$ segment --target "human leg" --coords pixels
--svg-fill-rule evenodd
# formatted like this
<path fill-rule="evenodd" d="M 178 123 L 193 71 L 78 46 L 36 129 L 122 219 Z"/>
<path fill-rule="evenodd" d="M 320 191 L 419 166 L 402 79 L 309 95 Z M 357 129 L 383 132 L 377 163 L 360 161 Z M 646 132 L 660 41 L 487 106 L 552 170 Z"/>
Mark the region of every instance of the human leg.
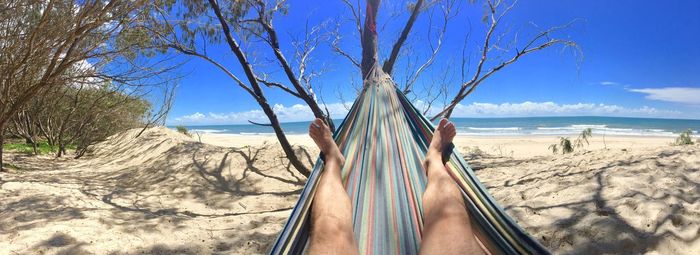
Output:
<path fill-rule="evenodd" d="M 425 254 L 484 254 L 474 235 L 468 213 L 465 206 L 464 199 L 459 188 L 453 179 L 448 174 L 442 160 L 442 152 L 452 141 L 456 134 L 456 130 L 453 124 L 443 118 L 437 127 L 428 150 L 424 164 L 427 171 L 428 183 L 423 196 L 424 218 L 424 230 L 420 253 Z"/>
<path fill-rule="evenodd" d="M 312 205 L 311 218 L 310 254 L 358 254 L 352 227 L 351 202 L 342 183 L 341 170 L 345 160 L 332 137 L 330 129 L 321 119 L 315 119 L 309 127 L 309 134 L 325 156 L 324 169 L 321 174 Z"/>

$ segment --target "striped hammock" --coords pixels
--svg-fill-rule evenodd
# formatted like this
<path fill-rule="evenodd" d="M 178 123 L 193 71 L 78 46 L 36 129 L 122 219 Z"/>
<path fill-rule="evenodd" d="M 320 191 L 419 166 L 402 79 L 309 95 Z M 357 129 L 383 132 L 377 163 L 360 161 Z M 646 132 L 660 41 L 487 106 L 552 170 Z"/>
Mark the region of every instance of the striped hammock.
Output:
<path fill-rule="evenodd" d="M 333 135 L 346 161 L 342 171 L 345 188 L 352 202 L 354 234 L 361 254 L 418 254 L 423 231 L 423 215 L 422 196 L 427 183 L 423 162 L 434 128 L 431 122 L 416 109 L 394 84 L 389 76 L 376 68 L 370 74 L 359 97 L 355 101 L 349 113 Z M 447 170 L 462 190 L 472 221 L 477 239 L 490 254 L 548 254 L 547 250 L 520 228 L 496 203 L 458 152 L 454 150 L 448 159 Z M 289 218 L 269 254 L 303 254 L 309 242 L 310 211 L 323 163 L 319 158 Z"/>

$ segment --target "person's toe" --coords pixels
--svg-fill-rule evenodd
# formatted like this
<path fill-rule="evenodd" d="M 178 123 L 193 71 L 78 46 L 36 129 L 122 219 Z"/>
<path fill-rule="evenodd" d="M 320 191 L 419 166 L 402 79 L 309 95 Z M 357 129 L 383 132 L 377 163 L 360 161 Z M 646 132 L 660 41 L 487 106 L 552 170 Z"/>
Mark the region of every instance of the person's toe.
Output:
<path fill-rule="evenodd" d="M 456 129 L 455 127 L 451 122 L 446 128 L 447 133 L 452 135 L 456 134 Z"/>
<path fill-rule="evenodd" d="M 440 130 L 444 129 L 448 122 L 448 120 L 444 118 L 439 122 L 438 127 L 437 129 Z"/>
<path fill-rule="evenodd" d="M 325 126 L 325 124 L 322 119 L 318 118 L 317 117 L 314 121 L 314 122 L 318 127 L 323 128 L 321 127 Z"/>

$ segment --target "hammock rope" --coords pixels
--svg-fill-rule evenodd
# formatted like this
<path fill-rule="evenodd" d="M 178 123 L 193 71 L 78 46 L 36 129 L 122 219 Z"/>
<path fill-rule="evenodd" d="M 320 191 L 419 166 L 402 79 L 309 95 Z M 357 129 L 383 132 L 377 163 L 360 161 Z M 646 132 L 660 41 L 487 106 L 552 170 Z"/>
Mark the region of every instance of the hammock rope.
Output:
<path fill-rule="evenodd" d="M 361 254 L 418 254 L 423 231 L 422 195 L 427 183 L 423 162 L 434 129 L 433 124 L 414 107 L 401 91 L 397 89 L 390 77 L 375 67 L 367 79 L 363 90 L 334 134 L 334 138 L 346 160 L 342 170 L 344 184 L 352 202 L 354 234 Z M 446 165 L 447 170 L 461 189 L 474 226 L 477 239 L 490 254 L 548 254 L 547 250 L 520 228 L 493 199 L 460 154 L 453 150 Z M 311 204 L 324 163 L 319 158 L 286 224 L 269 254 L 303 254 L 308 245 Z"/>

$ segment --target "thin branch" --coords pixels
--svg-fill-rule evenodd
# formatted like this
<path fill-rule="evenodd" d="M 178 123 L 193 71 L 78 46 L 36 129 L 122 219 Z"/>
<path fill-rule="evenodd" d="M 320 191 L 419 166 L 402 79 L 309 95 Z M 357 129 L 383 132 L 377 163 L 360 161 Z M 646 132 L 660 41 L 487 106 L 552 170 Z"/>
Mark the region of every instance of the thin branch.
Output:
<path fill-rule="evenodd" d="M 499 14 L 497 12 L 501 1 L 496 1 L 488 0 L 489 14 L 489 26 L 483 46 L 480 59 L 474 74 L 470 80 L 462 84 L 458 92 L 449 105 L 445 106 L 440 112 L 431 118 L 431 121 L 443 116 L 449 118 L 457 104 L 470 94 L 486 79 L 498 71 L 514 63 L 522 57 L 531 53 L 556 45 L 563 45 L 566 47 L 571 47 L 578 48 L 578 46 L 573 40 L 555 39 L 548 38 L 554 32 L 571 26 L 576 20 L 562 26 L 553 27 L 541 32 L 526 43 L 522 50 L 515 49 L 516 54 L 509 59 L 494 66 L 485 72 L 483 70 L 487 61 L 490 52 L 492 48 L 490 42 L 493 36 L 493 33 L 501 20 L 515 5 L 517 1 L 510 5 L 505 7 L 503 11 Z M 546 39 L 546 41 L 539 44 L 536 43 L 542 39 Z M 462 64 L 464 67 L 464 59 Z"/>
<path fill-rule="evenodd" d="M 403 29 L 399 37 L 393 46 L 389 58 L 384 62 L 383 67 L 384 72 L 390 75 L 392 74 L 393 68 L 396 60 L 399 54 L 400 49 L 404 43 L 407 38 L 420 11 L 424 0 L 418 0 L 414 5 L 412 12 Z"/>
<path fill-rule="evenodd" d="M 277 87 L 290 94 L 298 98 L 301 98 L 301 96 L 293 90 L 284 85 L 280 83 L 269 81 L 259 77 L 256 77 L 257 80 L 262 83 L 268 87 Z"/>
<path fill-rule="evenodd" d="M 359 34 L 362 34 L 362 30 L 360 14 L 359 9 L 359 0 L 357 4 L 357 8 L 349 1 L 351 0 L 341 0 L 350 10 L 353 16 L 353 20 L 355 24 L 357 30 Z"/>
<path fill-rule="evenodd" d="M 435 59 L 441 48 L 443 39 L 447 29 L 447 26 L 452 18 L 456 16 L 456 13 L 452 15 L 452 9 L 455 1 L 448 1 L 442 8 L 443 14 L 443 20 L 442 25 L 437 38 L 436 46 L 433 46 L 432 41 L 430 44 L 431 50 L 431 54 L 427 60 L 421 65 L 416 70 L 414 74 L 410 76 L 406 83 L 402 92 L 407 95 L 411 91 L 413 86 L 418 79 L 422 72 L 424 71 L 433 64 Z M 429 17 L 429 28 L 428 35 L 430 36 L 431 32 L 430 29 L 432 22 L 432 14 Z"/>
<path fill-rule="evenodd" d="M 342 37 L 341 37 L 339 32 L 337 28 L 336 29 L 332 34 L 334 38 L 331 44 L 333 51 L 338 54 L 342 56 L 348 60 L 355 66 L 359 68 L 360 68 L 360 61 L 355 58 L 351 55 L 342 49 L 340 47 L 340 41 Z"/>
<path fill-rule="evenodd" d="M 249 120 L 248 121 L 248 122 L 254 125 L 262 126 L 271 127 L 272 127 L 272 124 L 268 124 L 260 123 Z"/>

